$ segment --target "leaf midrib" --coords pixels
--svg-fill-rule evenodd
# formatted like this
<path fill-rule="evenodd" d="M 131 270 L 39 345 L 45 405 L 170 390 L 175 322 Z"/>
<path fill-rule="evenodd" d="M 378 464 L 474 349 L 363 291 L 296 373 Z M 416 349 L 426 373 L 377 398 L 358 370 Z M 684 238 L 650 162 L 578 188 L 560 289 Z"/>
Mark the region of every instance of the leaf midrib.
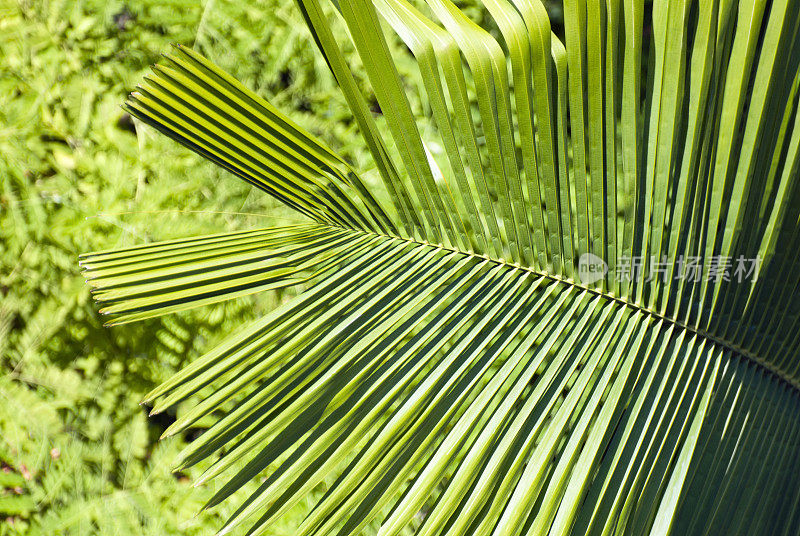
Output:
<path fill-rule="evenodd" d="M 368 234 L 419 245 L 431 247 L 491 262 L 495 264 L 527 272 L 604 298 L 666 322 L 680 329 L 703 338 L 716 345 L 720 346 L 752 361 L 796 390 L 800 392 L 800 382 L 789 377 L 772 366 L 758 355 L 715 335 L 628 300 L 585 286 L 570 279 L 539 271 L 532 268 L 483 255 L 473 252 L 468 252 L 455 248 L 447 246 L 395 235 L 386 235 L 358 229 L 342 228 L 356 233 Z M 327 224 L 322 224 L 322 226 L 334 226 Z"/>

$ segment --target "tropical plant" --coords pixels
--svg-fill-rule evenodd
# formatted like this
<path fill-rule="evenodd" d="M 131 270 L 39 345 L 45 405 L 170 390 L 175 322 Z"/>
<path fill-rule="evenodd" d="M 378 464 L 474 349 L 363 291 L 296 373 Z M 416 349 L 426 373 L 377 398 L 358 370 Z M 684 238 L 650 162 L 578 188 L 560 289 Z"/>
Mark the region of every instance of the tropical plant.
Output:
<path fill-rule="evenodd" d="M 146 396 L 155 413 L 194 400 L 165 434 L 172 435 L 213 414 L 219 419 L 180 455 L 179 469 L 212 459 L 199 482 L 230 475 L 207 505 L 217 505 L 248 481 L 260 478 L 258 489 L 235 511 L 222 533 L 248 521 L 259 534 L 329 475 L 336 477 L 298 529 L 298 534 L 355 534 L 375 523 L 381 536 L 412 530 L 419 534 L 797 534 L 800 529 L 800 259 L 800 115 L 798 111 L 800 10 L 788 0 L 630 1 L 565 0 L 563 44 L 539 0 L 486 0 L 481 28 L 448 0 L 341 0 L 333 13 L 314 0 L 298 0 L 311 34 L 343 92 L 380 175 L 355 168 L 273 106 L 194 51 L 179 46 L 125 104 L 131 114 L 308 217 L 308 224 L 198 237 L 85 255 L 81 260 L 98 301 L 114 325 L 299 283 L 305 290 L 194 362 Z M 400 76 L 386 44 L 396 33 L 418 63 L 425 96 L 417 102 Z M 343 51 L 348 35 L 371 87 L 361 88 Z"/>

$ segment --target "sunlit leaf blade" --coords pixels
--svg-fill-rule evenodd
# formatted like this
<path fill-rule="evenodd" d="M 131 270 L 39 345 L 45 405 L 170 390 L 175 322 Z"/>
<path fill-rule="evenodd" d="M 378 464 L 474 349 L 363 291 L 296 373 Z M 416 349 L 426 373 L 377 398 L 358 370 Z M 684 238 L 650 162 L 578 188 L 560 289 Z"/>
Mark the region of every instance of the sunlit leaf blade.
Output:
<path fill-rule="evenodd" d="M 207 507 L 218 505 L 251 481 L 260 483 L 220 530 L 267 534 L 272 523 L 321 485 L 325 492 L 297 529 L 298 534 L 460 535 L 625 534 L 797 534 L 800 528 L 800 12 L 790 0 L 564 1 L 564 39 L 555 34 L 541 0 L 484 0 L 482 28 L 450 0 L 342 0 L 331 5 L 298 0 L 313 39 L 342 89 L 390 199 L 380 199 L 353 167 L 267 102 L 192 50 L 178 47 L 125 104 L 135 116 L 311 219 L 307 225 L 221 234 L 85 255 L 80 261 L 96 298 L 115 324 L 299 283 L 298 295 L 237 332 L 151 392 L 145 399 L 155 413 L 181 408 L 165 437 L 213 423 L 181 453 L 177 467 L 203 466 L 199 483 L 221 481 Z M 395 37 L 406 44 L 422 79 L 421 115 L 387 45 Z M 375 121 L 362 91 L 372 92 L 384 118 Z"/>

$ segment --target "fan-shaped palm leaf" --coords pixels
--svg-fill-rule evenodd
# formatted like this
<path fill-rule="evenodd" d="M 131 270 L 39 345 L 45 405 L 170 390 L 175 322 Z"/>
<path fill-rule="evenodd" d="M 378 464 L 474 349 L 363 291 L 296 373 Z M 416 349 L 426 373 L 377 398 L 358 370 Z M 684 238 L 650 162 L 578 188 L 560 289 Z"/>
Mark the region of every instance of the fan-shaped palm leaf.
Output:
<path fill-rule="evenodd" d="M 167 430 L 170 436 L 221 409 L 226 413 L 181 455 L 180 468 L 213 458 L 201 481 L 228 475 L 210 507 L 268 469 L 258 489 L 239 508 L 222 532 L 247 521 L 258 534 L 331 474 L 337 478 L 298 529 L 298 534 L 355 534 L 376 521 L 381 535 L 399 534 L 411 526 L 420 535 L 603 534 L 797 534 L 800 529 L 800 231 L 800 115 L 798 111 L 800 9 L 790 0 L 654 0 L 564 0 L 565 44 L 554 35 L 541 0 L 483 0 L 493 32 L 474 24 L 449 0 L 342 0 L 336 3 L 384 116 L 379 128 L 329 23 L 331 14 L 315 0 L 298 0 L 311 34 L 347 99 L 383 182 L 385 199 L 350 165 L 256 94 L 191 50 L 178 47 L 125 105 L 133 115 L 307 216 L 309 225 L 223 234 L 85 255 L 80 262 L 113 324 L 302 282 L 307 289 L 262 319 L 252 323 L 149 394 L 156 412 L 193 399 L 196 403 Z M 408 46 L 419 67 L 430 116 L 415 117 L 385 40 L 392 31 Z M 432 152 L 420 132 L 435 133 L 444 152 Z M 758 274 L 748 273 L 743 260 L 760 259 Z"/>

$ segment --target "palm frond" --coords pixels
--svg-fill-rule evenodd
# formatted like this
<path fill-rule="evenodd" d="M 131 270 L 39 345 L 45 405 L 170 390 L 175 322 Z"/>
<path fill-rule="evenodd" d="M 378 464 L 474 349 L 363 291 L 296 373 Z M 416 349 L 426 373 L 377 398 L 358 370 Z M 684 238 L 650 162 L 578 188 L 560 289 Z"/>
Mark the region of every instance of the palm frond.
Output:
<path fill-rule="evenodd" d="M 401 534 L 409 527 L 421 535 L 796 533 L 800 528 L 800 256 L 800 73 L 800 13 L 789 0 L 633 1 L 565 0 L 565 43 L 556 36 L 540 0 L 483 0 L 495 31 L 483 30 L 448 0 L 345 0 L 331 14 L 315 0 L 297 0 L 313 38 L 343 91 L 390 198 L 387 208 L 350 165 L 264 100 L 195 52 L 180 46 L 126 103 L 130 113 L 312 219 L 309 225 L 203 237 L 89 255 L 81 259 L 96 296 L 115 322 L 129 321 L 299 282 L 307 286 L 299 295 L 237 333 L 149 394 L 155 412 L 193 403 L 164 434 L 173 435 L 210 416 L 224 415 L 180 455 L 180 469 L 212 459 L 200 482 L 228 476 L 208 505 L 214 507 L 250 480 L 264 479 L 221 531 L 250 522 L 249 533 L 259 533 L 322 483 L 327 491 L 298 529 L 298 535 L 357 534 L 371 525 L 382 536 Z M 383 30 L 395 32 L 416 59 L 431 116 L 416 116 Z M 345 24 L 383 115 L 378 127 L 331 27 L 331 15 Z M 431 132 L 442 151 L 429 150 Z M 590 260 L 605 272 L 586 271 Z"/>

